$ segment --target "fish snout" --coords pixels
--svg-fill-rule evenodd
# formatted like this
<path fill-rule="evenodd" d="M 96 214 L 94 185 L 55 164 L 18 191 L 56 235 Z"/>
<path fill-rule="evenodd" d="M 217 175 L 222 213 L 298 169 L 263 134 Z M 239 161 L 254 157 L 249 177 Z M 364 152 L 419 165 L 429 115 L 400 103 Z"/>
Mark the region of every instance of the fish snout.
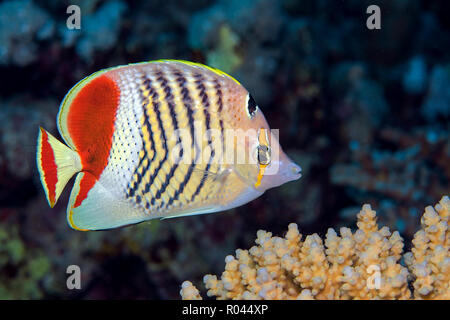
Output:
<path fill-rule="evenodd" d="M 262 179 L 261 188 L 265 190 L 282 185 L 282 184 L 299 179 L 301 176 L 301 167 L 292 161 L 286 156 L 279 160 L 273 161 L 267 169 L 266 173 Z"/>
<path fill-rule="evenodd" d="M 299 179 L 301 176 L 301 172 L 302 170 L 300 166 L 295 163 L 291 161 L 289 163 L 282 165 L 284 164 L 280 164 L 285 168 L 281 174 L 282 174 L 288 179 L 290 179 L 287 181 L 291 181 Z"/>

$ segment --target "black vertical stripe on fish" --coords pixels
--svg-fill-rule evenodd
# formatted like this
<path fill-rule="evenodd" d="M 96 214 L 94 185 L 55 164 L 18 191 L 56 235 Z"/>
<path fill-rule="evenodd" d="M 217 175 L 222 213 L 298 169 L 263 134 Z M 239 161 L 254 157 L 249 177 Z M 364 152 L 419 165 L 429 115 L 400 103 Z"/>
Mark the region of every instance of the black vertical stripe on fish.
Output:
<path fill-rule="evenodd" d="M 138 178 L 129 186 L 128 197 L 133 197 L 142 181 L 143 177 L 149 168 L 151 163 L 154 161 L 156 154 L 155 144 L 153 136 L 153 131 L 150 124 L 149 119 L 147 112 L 148 108 L 147 107 L 149 103 L 149 98 L 144 94 L 144 90 L 141 88 L 139 88 L 139 94 L 143 110 L 144 121 L 144 125 L 149 133 L 150 142 L 150 146 L 153 153 L 152 157 L 147 163 L 146 167 L 142 170 L 142 174 L 138 171 L 140 170 L 144 160 L 148 158 L 147 148 L 146 143 L 141 129 L 141 136 L 143 143 L 143 147 L 144 155 L 140 159 L 134 173 Z M 151 80 L 144 76 L 144 80 L 143 81 L 145 88 L 149 91 L 149 95 L 153 94 L 153 90 L 151 86 Z"/>
<path fill-rule="evenodd" d="M 195 191 L 191 197 L 191 202 L 193 202 L 198 194 L 199 194 L 205 182 L 209 172 L 211 166 L 211 162 L 214 156 L 214 149 L 212 145 L 210 127 L 210 116 L 209 109 L 210 105 L 208 95 L 205 88 L 204 83 L 205 80 L 201 74 L 194 74 L 195 79 L 196 78 L 195 82 L 197 85 L 197 90 L 199 90 L 199 95 L 202 101 L 202 107 L 205 119 L 205 123 L 206 131 L 208 135 L 208 143 L 211 147 L 211 153 L 209 157 L 208 163 L 204 170 L 205 171 L 201 180 Z"/>
<path fill-rule="evenodd" d="M 202 188 L 203 187 L 205 182 L 208 175 L 209 170 L 211 165 L 209 162 L 204 170 L 206 170 L 205 171 L 201 180 L 190 200 L 192 203 L 196 197 L 200 192 Z M 211 161 L 211 156 L 210 159 Z"/>
<path fill-rule="evenodd" d="M 221 117 L 221 113 L 223 108 L 223 95 L 220 82 L 216 79 L 214 79 L 214 87 L 216 91 L 217 101 L 217 108 L 219 115 L 219 121 L 221 137 L 222 149 L 222 159 L 219 160 L 223 160 L 225 156 L 225 143 L 224 128 L 223 121 Z"/>
<path fill-rule="evenodd" d="M 183 192 L 191 177 L 197 161 L 199 153 L 199 148 L 196 140 L 195 139 L 195 135 L 194 120 L 192 106 L 193 101 L 189 94 L 189 90 L 185 85 L 187 81 L 182 72 L 175 70 L 174 74 L 176 77 L 176 81 L 179 87 L 182 97 L 182 101 L 187 114 L 190 130 L 192 142 L 192 147 L 195 146 L 196 152 L 195 160 L 191 163 L 186 174 L 185 175 L 184 179 L 177 189 L 174 194 L 167 203 L 168 206 L 172 204 L 175 201 L 179 199 L 179 195 Z"/>
<path fill-rule="evenodd" d="M 225 162 L 225 137 L 223 121 L 221 118 L 219 121 L 221 133 L 222 152 L 222 159 L 218 159 L 223 163 Z"/>
<path fill-rule="evenodd" d="M 147 173 L 150 168 L 151 164 L 152 164 L 156 157 L 156 153 L 157 153 L 155 145 L 153 129 L 150 123 L 148 112 L 149 112 L 148 107 L 147 109 L 148 103 L 145 105 L 144 122 L 144 126 L 146 126 L 147 130 L 149 133 L 150 142 L 151 146 L 151 149 L 153 153 L 152 158 L 148 160 L 146 165 L 144 169 L 143 168 L 144 176 L 146 172 Z M 145 187 L 144 189 L 144 193 L 148 193 L 151 189 Z M 138 181 L 137 187 L 139 186 L 141 182 L 143 177 Z M 150 180 L 145 185 L 145 186 L 149 186 L 151 185 Z M 151 94 L 154 94 L 151 90 Z"/>
<path fill-rule="evenodd" d="M 174 130 L 176 132 L 178 132 L 179 125 L 175 109 L 174 96 L 173 98 L 172 90 L 166 78 L 161 73 L 157 79 L 160 84 L 162 89 L 165 93 L 165 100 L 168 106 L 169 112 Z M 162 194 L 165 192 L 170 182 L 174 175 L 174 173 L 178 167 L 178 162 L 175 162 L 171 167 L 168 174 L 167 172 L 164 182 L 162 184 L 160 189 L 156 191 L 155 198 L 160 199 Z M 180 144 L 181 140 L 178 135 L 177 144 Z M 180 158 L 183 151 L 180 149 Z"/>
<path fill-rule="evenodd" d="M 164 154 L 163 159 L 160 160 L 155 170 L 144 187 L 144 193 L 150 192 L 150 188 L 162 167 L 167 160 L 169 151 L 167 147 L 165 130 L 163 124 L 161 117 L 160 109 L 159 95 L 155 89 L 151 85 L 150 79 L 148 84 L 150 85 L 149 90 L 152 97 L 153 106 L 153 110 L 155 113 L 160 131 L 161 140 L 162 146 L 164 150 Z M 151 202 L 152 206 L 155 202 L 155 196 L 152 195 Z"/>
<path fill-rule="evenodd" d="M 136 169 L 138 179 L 135 181 L 133 186 L 130 191 L 130 197 L 134 196 L 134 195 L 140 184 L 145 174 L 148 170 L 151 164 L 154 160 L 156 156 L 156 151 L 152 128 L 149 120 L 149 116 L 147 112 L 149 103 L 149 97 L 145 95 L 143 89 L 139 88 L 140 97 L 142 102 L 144 119 L 144 125 L 149 133 L 150 142 L 153 153 L 152 158 L 147 162 L 146 167 L 142 171 L 144 172 L 141 174 L 139 173 L 140 167 L 139 165 Z M 143 82 L 145 87 L 149 92 L 149 96 L 153 94 L 154 90 L 151 86 L 151 80 L 145 77 Z M 142 163 L 148 156 L 147 151 L 147 147 L 145 144 L 145 139 L 143 139 L 144 146 L 143 151 L 144 149 L 144 156 L 140 160 L 140 166 Z"/>
<path fill-rule="evenodd" d="M 145 148 L 143 148 L 143 150 L 144 154 L 141 156 L 133 174 L 132 177 L 136 176 L 137 178 L 138 179 L 134 180 L 128 184 L 127 193 L 127 197 L 132 197 L 134 196 L 137 189 L 138 184 L 142 179 L 142 175 L 140 172 L 143 161 L 146 159 L 147 155 Z M 144 145 L 144 139 L 142 131 L 140 131 L 140 136 L 143 143 Z"/>
<path fill-rule="evenodd" d="M 195 168 L 195 164 L 191 164 L 189 167 L 184 179 L 182 183 L 180 184 L 178 189 L 174 194 L 169 200 L 167 203 L 168 206 L 172 204 L 174 201 L 178 200 L 180 194 L 183 192 L 191 177 L 194 169 Z"/>
<path fill-rule="evenodd" d="M 149 108 L 147 108 L 148 104 L 148 97 L 146 103 L 143 107 L 144 115 L 144 123 L 146 126 L 149 133 L 149 136 L 151 144 L 151 148 L 153 152 L 152 158 L 151 159 L 148 164 L 147 169 L 151 162 L 153 162 L 156 156 L 156 151 L 154 139 L 154 135 L 151 124 L 150 123 L 149 116 L 147 112 L 149 112 Z M 154 94 L 154 90 L 151 85 L 151 81 L 148 77 L 144 80 L 144 84 L 149 94 L 149 96 Z"/>
<path fill-rule="evenodd" d="M 177 70 L 173 73 L 176 77 L 176 81 L 180 89 L 181 94 L 182 96 L 182 100 L 187 113 L 190 130 L 192 141 L 191 143 L 193 148 L 195 144 L 195 147 L 197 151 L 198 149 L 195 139 L 194 116 L 193 115 L 192 105 L 193 101 L 191 97 L 190 98 L 189 90 L 185 85 L 187 81 L 186 79 L 180 71 Z"/>
<path fill-rule="evenodd" d="M 217 100 L 218 110 L 219 114 L 222 110 L 223 108 L 223 94 L 221 88 L 221 86 L 218 80 L 216 79 L 214 79 L 214 87 L 216 90 Z"/>

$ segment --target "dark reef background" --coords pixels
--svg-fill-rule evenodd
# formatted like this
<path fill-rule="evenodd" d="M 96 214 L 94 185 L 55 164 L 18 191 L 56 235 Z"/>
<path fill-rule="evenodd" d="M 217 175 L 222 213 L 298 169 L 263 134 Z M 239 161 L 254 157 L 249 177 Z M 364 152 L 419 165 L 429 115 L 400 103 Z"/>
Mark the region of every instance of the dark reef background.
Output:
<path fill-rule="evenodd" d="M 445 194 L 449 194 L 450 164 L 449 118 L 450 114 L 450 1 L 403 0 L 381 1 L 269 0 L 39 1 L 0 1 L 0 299 L 101 299 L 179 299 L 180 282 L 189 279 L 201 288 L 201 276 L 207 273 L 219 274 L 223 269 L 225 256 L 238 248 L 250 248 L 257 230 L 264 229 L 281 235 L 292 221 L 298 223 L 302 234 L 325 233 L 328 227 L 354 226 L 357 212 L 363 203 L 370 203 L 377 211 L 381 223 L 399 231 L 408 240 L 418 228 L 423 207 L 436 203 Z M 67 226 L 65 211 L 71 187 L 70 182 L 54 209 L 48 207 L 39 180 L 35 163 L 35 146 L 39 125 L 57 136 L 56 120 L 59 104 L 69 89 L 83 77 L 106 67 L 161 58 L 185 59 L 205 63 L 233 75 L 252 93 L 272 128 L 280 128 L 280 141 L 285 150 L 303 169 L 303 178 L 269 191 L 260 198 L 228 212 L 151 222 L 104 232 L 75 232 Z M 66 267 L 73 264 L 80 266 L 82 274 L 82 290 L 66 289 Z M 373 3 L 381 7 L 381 30 L 368 30 L 366 8 Z M 72 3 L 81 7 L 81 30 L 68 30 L 66 9 Z"/>

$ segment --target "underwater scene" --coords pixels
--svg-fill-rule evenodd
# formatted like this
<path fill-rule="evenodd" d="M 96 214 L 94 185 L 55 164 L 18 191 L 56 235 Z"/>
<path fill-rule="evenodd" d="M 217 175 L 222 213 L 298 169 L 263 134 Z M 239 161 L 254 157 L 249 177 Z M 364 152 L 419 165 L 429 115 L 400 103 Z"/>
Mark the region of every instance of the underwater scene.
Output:
<path fill-rule="evenodd" d="M 450 1 L 400 0 L 152 0 L 148 1 L 104 0 L 52 1 L 0 0 L 0 300 L 30 299 L 73 300 L 126 299 L 130 300 L 295 299 L 450 299 L 450 12 Z M 231 161 L 221 161 L 229 153 Z M 225 133 L 235 134 L 228 141 Z"/>

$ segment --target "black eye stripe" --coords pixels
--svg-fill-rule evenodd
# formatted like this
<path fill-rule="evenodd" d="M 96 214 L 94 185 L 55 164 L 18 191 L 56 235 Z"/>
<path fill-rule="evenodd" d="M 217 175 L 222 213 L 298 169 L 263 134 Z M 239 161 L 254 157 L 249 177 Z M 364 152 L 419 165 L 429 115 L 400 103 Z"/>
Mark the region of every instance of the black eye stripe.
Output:
<path fill-rule="evenodd" d="M 258 151 L 257 155 L 258 161 L 260 164 L 268 165 L 270 162 L 270 150 L 268 147 L 268 146 L 261 145 L 259 146 L 258 147 Z"/>
<path fill-rule="evenodd" d="M 247 106 L 249 115 L 252 117 L 254 117 L 255 114 L 257 109 L 257 105 L 253 97 L 249 94 L 248 104 Z"/>

